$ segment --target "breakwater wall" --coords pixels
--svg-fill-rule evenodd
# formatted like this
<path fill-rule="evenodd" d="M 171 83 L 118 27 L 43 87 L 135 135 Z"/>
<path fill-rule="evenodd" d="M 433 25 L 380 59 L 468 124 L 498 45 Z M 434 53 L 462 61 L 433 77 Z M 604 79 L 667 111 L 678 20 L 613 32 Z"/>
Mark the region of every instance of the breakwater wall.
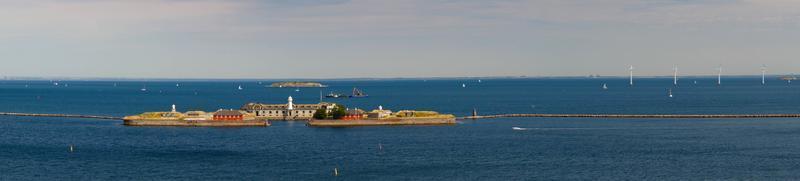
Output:
<path fill-rule="evenodd" d="M 497 115 L 491 115 L 459 117 L 458 119 L 480 119 L 503 118 L 537 117 L 548 118 L 617 118 L 624 119 L 643 118 L 641 119 L 650 118 L 681 119 L 707 119 L 724 118 L 728 119 L 743 118 L 800 118 L 800 114 L 688 114 L 684 115 L 680 114 L 499 114 Z"/>
<path fill-rule="evenodd" d="M 60 114 L 46 114 L 24 113 L 16 113 L 0 112 L 0 116 L 11 116 L 32 117 L 45 117 L 66 118 L 77 118 L 90 119 L 111 120 L 122 120 L 122 118 L 120 117 L 103 116 L 85 115 Z"/>
<path fill-rule="evenodd" d="M 661 118 L 666 119 L 713 119 L 717 118 L 724 119 L 766 118 L 800 118 L 800 114 L 684 114 L 604 114 L 498 114 L 496 115 L 485 115 L 461 117 L 455 118 L 460 120 L 471 119 L 513 118 L 533 117 L 548 118 L 608 118 L 631 119 L 637 118 L 642 119 L 652 118 L 653 119 Z M 108 120 L 124 120 L 120 117 L 87 115 L 61 114 L 48 114 L 26 113 L 18 113 L 0 112 L 0 116 L 42 117 L 73 118 Z"/>

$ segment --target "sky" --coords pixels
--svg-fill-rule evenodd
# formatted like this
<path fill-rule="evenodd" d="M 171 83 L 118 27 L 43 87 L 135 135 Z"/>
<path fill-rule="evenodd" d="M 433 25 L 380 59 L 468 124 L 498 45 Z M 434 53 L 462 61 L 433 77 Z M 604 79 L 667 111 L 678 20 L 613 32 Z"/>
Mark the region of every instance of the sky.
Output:
<path fill-rule="evenodd" d="M 713 75 L 721 64 L 725 74 L 752 75 L 760 74 L 760 66 L 766 65 L 770 74 L 790 74 L 800 69 L 800 1 L 792 0 L 445 0 L 230 0 L 226 1 L 198 0 L 0 0 L 0 76 L 150 78 L 357 78 L 499 76 L 580 76 L 595 74 L 614 76 L 627 75 L 628 65 L 633 65 L 637 75 L 671 75 L 673 65 L 677 65 L 681 75 Z"/>

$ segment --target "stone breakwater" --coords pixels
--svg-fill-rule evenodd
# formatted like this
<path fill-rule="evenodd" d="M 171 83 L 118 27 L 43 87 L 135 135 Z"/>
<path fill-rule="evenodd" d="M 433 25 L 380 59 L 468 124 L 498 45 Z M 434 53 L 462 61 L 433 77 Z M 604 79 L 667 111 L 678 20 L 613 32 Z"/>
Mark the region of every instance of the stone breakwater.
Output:
<path fill-rule="evenodd" d="M 16 113 L 0 112 L 0 116 L 10 116 L 31 117 L 47 117 L 68 118 L 78 118 L 91 119 L 112 120 L 121 120 L 124 119 L 120 117 L 104 116 L 84 115 L 62 114 L 46 114 L 24 113 Z"/>
<path fill-rule="evenodd" d="M 567 118 L 607 118 L 636 119 L 636 118 L 645 119 L 650 118 L 655 119 L 659 118 L 668 119 L 736 119 L 759 118 L 800 118 L 800 114 L 500 114 L 496 115 L 470 116 L 455 118 L 460 120 L 469 119 L 513 118 L 518 117 Z M 431 120 L 420 119 L 416 120 L 389 119 L 380 121 L 372 120 L 350 120 L 346 121 L 332 120 L 313 120 L 308 122 L 317 125 L 339 125 L 348 126 L 348 124 L 362 125 L 389 125 L 412 124 L 423 124 L 428 122 L 449 124 L 454 122 L 449 119 Z M 50 114 L 22 113 L 0 112 L 0 116 L 40 117 L 73 118 L 93 119 L 104 120 L 124 120 L 120 117 L 88 115 L 62 114 Z M 259 124 L 256 122 L 264 123 L 264 121 L 257 121 L 252 124 Z"/>
<path fill-rule="evenodd" d="M 727 119 L 748 118 L 796 118 L 800 117 L 800 114 L 500 114 L 498 115 L 470 116 L 457 118 L 460 119 L 480 119 L 503 118 L 526 117 L 541 117 L 545 118 L 549 117 L 554 118 L 619 118 L 623 119 L 627 118 L 631 119 L 640 118 L 652 118 L 681 119 L 712 119 L 723 118 Z"/>

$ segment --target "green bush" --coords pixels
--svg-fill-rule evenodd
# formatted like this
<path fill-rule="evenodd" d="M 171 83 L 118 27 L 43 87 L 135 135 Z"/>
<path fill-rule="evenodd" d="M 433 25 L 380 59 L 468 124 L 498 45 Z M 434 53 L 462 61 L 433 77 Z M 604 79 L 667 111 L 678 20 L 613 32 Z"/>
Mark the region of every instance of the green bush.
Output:
<path fill-rule="evenodd" d="M 346 111 L 346 107 L 343 105 L 337 104 L 335 108 L 332 111 L 330 116 L 334 119 L 340 119 L 347 115 Z"/>
<path fill-rule="evenodd" d="M 327 119 L 328 117 L 328 113 L 327 115 L 326 109 L 322 108 L 317 110 L 316 111 L 313 116 L 314 119 L 322 120 L 323 119 Z"/>

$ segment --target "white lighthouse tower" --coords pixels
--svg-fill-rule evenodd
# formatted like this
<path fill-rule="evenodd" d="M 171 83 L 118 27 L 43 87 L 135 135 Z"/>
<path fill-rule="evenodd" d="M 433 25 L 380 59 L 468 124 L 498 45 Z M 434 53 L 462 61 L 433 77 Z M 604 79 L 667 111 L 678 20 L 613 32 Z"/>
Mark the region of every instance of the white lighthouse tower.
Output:
<path fill-rule="evenodd" d="M 288 104 L 287 109 L 289 110 L 293 110 L 294 108 L 293 99 L 290 95 L 288 98 Z"/>

